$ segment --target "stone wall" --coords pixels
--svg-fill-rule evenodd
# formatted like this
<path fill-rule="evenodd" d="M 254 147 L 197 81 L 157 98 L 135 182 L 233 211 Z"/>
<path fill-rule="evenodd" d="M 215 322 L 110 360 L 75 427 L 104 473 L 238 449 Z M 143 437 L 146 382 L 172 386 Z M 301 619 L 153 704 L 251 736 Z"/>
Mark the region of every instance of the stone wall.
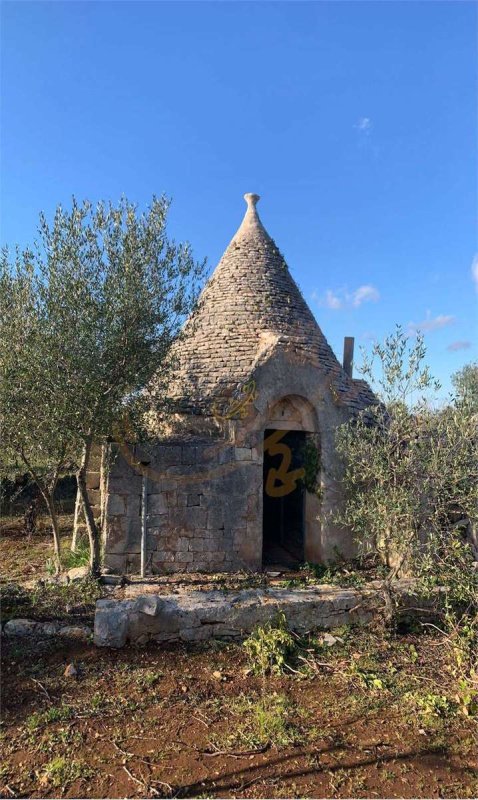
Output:
<path fill-rule="evenodd" d="M 148 587 L 139 585 L 131 587 L 132 596 L 123 600 L 101 599 L 96 602 L 94 641 L 96 645 L 119 648 L 127 643 L 142 645 L 152 641 L 199 641 L 214 638 L 240 638 L 251 632 L 255 626 L 269 621 L 279 612 L 284 613 L 289 629 L 301 633 L 353 624 L 365 624 L 384 613 L 385 605 L 379 581 L 359 590 L 326 585 L 302 589 L 246 589 L 238 591 L 194 591 L 165 595 L 144 592 Z M 402 611 L 418 618 L 422 615 L 429 618 L 428 609 L 434 609 L 436 597 L 425 599 L 417 596 L 412 581 L 403 580 L 394 582 L 394 590 Z"/>
<path fill-rule="evenodd" d="M 154 574 L 188 571 L 216 572 L 260 568 L 262 553 L 262 454 L 254 447 L 233 447 L 224 441 L 193 439 L 188 440 L 169 440 L 151 445 L 145 450 L 124 447 L 111 451 L 105 502 L 105 566 L 119 573 L 138 572 L 140 563 L 141 519 L 141 501 L 143 474 L 147 477 L 147 572 Z"/>
<path fill-rule="evenodd" d="M 331 587 L 318 587 L 308 590 L 291 590 L 281 589 L 269 590 L 249 589 L 236 592 L 187 592 L 171 595 L 148 594 L 121 601 L 105 599 L 97 601 L 95 616 L 94 643 L 98 646 L 121 647 L 128 643 L 142 645 L 150 641 L 198 641 L 213 638 L 240 638 L 253 630 L 255 626 L 271 619 L 279 612 L 284 613 L 289 627 L 295 631 L 302 632 L 324 628 L 332 628 L 347 624 L 368 622 L 383 603 L 378 593 Z"/>

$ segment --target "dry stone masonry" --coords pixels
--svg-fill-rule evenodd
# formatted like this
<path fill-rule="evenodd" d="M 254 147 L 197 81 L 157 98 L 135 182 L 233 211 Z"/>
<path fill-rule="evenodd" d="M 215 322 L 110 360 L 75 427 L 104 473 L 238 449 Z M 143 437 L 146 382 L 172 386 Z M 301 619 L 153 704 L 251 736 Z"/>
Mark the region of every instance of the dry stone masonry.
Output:
<path fill-rule="evenodd" d="M 378 596 L 372 592 L 361 594 L 355 590 L 326 587 L 312 590 L 271 590 L 247 589 L 234 593 L 215 591 L 164 595 L 152 594 L 140 595 L 134 599 L 120 601 L 104 599 L 97 602 L 95 618 L 94 641 L 96 645 L 120 648 L 127 643 L 143 645 L 150 641 L 201 641 L 213 638 L 240 638 L 252 631 L 254 627 L 271 619 L 279 612 L 284 613 L 291 630 L 302 632 L 326 628 L 334 628 L 346 624 L 370 621 L 374 609 L 381 605 Z M 368 602 L 364 606 L 365 594 Z"/>
<path fill-rule="evenodd" d="M 99 646 L 118 648 L 126 644 L 143 645 L 149 642 L 182 641 L 187 642 L 221 638 L 232 639 L 245 637 L 257 626 L 271 620 L 280 612 L 284 614 L 289 629 L 300 633 L 335 628 L 345 625 L 367 624 L 376 616 L 384 615 L 384 600 L 379 581 L 365 589 L 342 588 L 330 585 L 324 585 L 303 589 L 245 589 L 237 591 L 185 591 L 169 594 L 145 593 L 147 588 L 141 584 L 130 587 L 132 595 L 123 600 L 103 599 L 97 601 L 94 631 L 94 643 Z M 418 598 L 414 591 L 413 581 L 401 580 L 394 583 L 394 591 L 402 609 L 419 617 L 419 609 L 433 609 L 434 600 Z"/>

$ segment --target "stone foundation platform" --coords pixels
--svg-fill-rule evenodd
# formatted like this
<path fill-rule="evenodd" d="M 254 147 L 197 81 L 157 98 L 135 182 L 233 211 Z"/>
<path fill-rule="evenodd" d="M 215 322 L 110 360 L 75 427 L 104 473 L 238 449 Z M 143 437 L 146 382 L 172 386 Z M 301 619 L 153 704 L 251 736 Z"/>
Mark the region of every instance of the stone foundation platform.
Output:
<path fill-rule="evenodd" d="M 271 619 L 279 612 L 283 612 L 292 631 L 303 632 L 318 629 L 329 629 L 346 624 L 366 623 L 385 606 L 383 597 L 377 588 L 356 590 L 322 585 L 306 589 L 245 589 L 237 591 L 188 591 L 172 594 L 141 593 L 140 587 L 136 587 L 137 597 L 120 600 L 102 599 L 97 601 L 95 614 L 94 641 L 97 646 L 119 648 L 128 643 L 142 645 L 150 641 L 199 641 L 214 638 L 239 638 L 251 632 L 255 626 Z M 405 605 L 413 605 L 413 596 L 408 583 L 398 587 Z"/>

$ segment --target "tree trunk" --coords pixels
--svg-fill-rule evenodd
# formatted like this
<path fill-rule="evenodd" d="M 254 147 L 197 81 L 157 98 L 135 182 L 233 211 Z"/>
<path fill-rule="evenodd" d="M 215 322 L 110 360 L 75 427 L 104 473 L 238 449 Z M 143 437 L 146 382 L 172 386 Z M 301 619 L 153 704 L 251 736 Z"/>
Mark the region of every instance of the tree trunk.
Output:
<path fill-rule="evenodd" d="M 60 534 L 58 520 L 54 503 L 53 496 L 48 491 L 43 488 L 41 491 L 46 503 L 50 515 L 52 528 L 54 548 L 54 556 L 56 572 L 59 573 L 61 568 Z"/>
<path fill-rule="evenodd" d="M 63 461 L 62 460 L 57 464 L 50 482 L 43 482 L 22 451 L 19 454 L 37 486 L 46 504 L 51 519 L 54 550 L 54 559 L 56 572 L 59 573 L 61 569 L 61 556 L 60 533 L 54 500 L 54 494 Z"/>
<path fill-rule="evenodd" d="M 79 528 L 80 524 L 80 519 L 82 507 L 82 503 L 81 494 L 78 486 L 77 489 L 74 514 L 73 529 L 71 544 L 70 548 L 72 552 L 76 551 L 78 543 Z"/>
<path fill-rule="evenodd" d="M 98 577 L 100 570 L 100 539 L 98 527 L 96 524 L 88 495 L 86 481 L 86 476 L 91 446 L 91 440 L 89 437 L 85 442 L 80 466 L 77 474 L 78 488 L 81 498 L 89 540 L 90 548 L 90 569 L 93 577 Z"/>

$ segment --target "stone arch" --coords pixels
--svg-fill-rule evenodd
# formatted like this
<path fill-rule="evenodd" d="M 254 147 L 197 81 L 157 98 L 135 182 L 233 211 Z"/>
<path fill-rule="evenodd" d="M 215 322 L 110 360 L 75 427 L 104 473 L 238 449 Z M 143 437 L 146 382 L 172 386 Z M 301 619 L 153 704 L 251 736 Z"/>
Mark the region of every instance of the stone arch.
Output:
<path fill-rule="evenodd" d="M 266 419 L 266 427 L 281 429 L 303 431 L 309 433 L 319 433 L 317 415 L 314 407 L 307 399 L 300 395 L 291 394 L 283 397 L 279 400 L 270 404 L 265 415 Z"/>

